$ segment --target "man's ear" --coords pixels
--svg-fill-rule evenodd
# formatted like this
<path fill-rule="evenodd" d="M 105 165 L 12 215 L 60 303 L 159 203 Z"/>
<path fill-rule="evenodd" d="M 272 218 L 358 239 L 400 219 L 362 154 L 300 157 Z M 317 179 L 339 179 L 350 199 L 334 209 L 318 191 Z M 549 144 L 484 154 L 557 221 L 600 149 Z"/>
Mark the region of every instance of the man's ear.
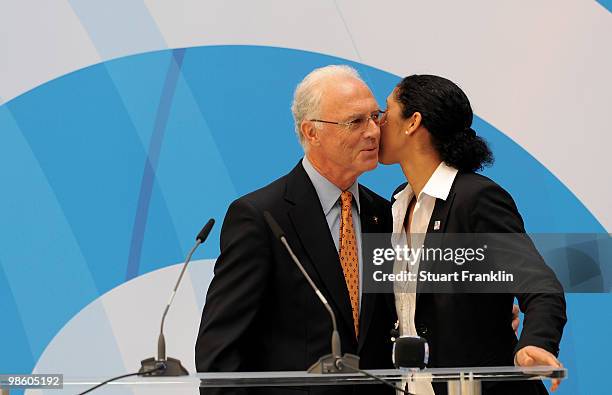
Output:
<path fill-rule="evenodd" d="M 416 112 L 411 115 L 412 116 L 405 121 L 405 125 L 404 129 L 405 129 L 407 135 L 411 135 L 422 126 L 422 116 L 420 112 Z"/>
<path fill-rule="evenodd" d="M 301 126 L 300 124 L 300 129 L 304 142 L 308 142 L 312 146 L 316 146 L 320 145 L 319 135 L 318 133 L 319 129 L 317 129 L 314 122 L 310 121 L 302 121 Z"/>

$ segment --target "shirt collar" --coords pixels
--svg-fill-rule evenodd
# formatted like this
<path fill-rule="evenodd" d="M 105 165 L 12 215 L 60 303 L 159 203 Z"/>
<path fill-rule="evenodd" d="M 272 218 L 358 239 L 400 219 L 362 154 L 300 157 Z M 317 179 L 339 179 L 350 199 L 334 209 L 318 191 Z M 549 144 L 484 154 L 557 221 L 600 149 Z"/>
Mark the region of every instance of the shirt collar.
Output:
<path fill-rule="evenodd" d="M 309 161 L 306 156 L 303 157 L 302 164 L 316 191 L 325 215 L 327 215 L 338 201 L 342 192 L 339 188 L 318 172 Z M 352 193 L 354 201 L 356 205 L 358 214 L 360 210 L 359 193 L 358 182 L 356 181 L 347 189 Z"/>
<path fill-rule="evenodd" d="M 424 187 L 422 192 L 435 198 L 446 200 L 449 194 L 458 170 L 442 162 L 441 162 Z"/>
<path fill-rule="evenodd" d="M 429 179 L 421 192 L 438 199 L 446 200 L 449 194 L 458 170 L 442 162 L 441 162 Z M 413 191 L 411 186 L 408 183 L 403 190 L 394 195 L 395 200 L 404 200 L 411 199 L 413 195 Z"/>

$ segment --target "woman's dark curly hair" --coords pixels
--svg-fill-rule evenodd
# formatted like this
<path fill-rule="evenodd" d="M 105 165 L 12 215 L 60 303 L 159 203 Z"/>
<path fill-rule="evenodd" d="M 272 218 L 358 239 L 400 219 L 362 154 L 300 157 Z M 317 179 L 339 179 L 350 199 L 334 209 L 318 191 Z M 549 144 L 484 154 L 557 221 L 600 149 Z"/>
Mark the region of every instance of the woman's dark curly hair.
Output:
<path fill-rule="evenodd" d="M 485 140 L 478 136 L 471 127 L 473 119 L 473 112 L 467 96 L 458 86 L 448 79 L 432 75 L 411 75 L 403 79 L 397 86 L 395 97 L 402 107 L 403 117 L 407 119 L 418 111 L 422 117 L 422 123 L 432 136 L 432 141 L 442 160 L 448 165 L 456 168 L 461 171 L 468 172 L 479 170 L 493 163 L 493 155 Z"/>

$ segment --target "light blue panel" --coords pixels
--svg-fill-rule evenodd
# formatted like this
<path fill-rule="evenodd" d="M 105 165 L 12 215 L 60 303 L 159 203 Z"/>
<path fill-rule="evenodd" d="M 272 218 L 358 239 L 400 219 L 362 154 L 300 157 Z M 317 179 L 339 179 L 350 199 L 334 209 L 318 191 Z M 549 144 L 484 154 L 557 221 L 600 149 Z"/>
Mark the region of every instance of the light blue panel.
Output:
<path fill-rule="evenodd" d="M 102 1 L 80 0 L 70 0 L 69 2 L 84 27 L 87 31 L 94 45 L 103 59 L 111 59 L 121 55 L 143 52 L 143 49 L 165 48 L 166 44 L 156 24 L 142 0 L 108 0 Z"/>
<path fill-rule="evenodd" d="M 6 106 L 1 106 L 0 111 L 0 183 L 2 190 L 0 194 L 0 260 L 8 285 L 5 303 L 14 300 L 15 305 L 7 307 L 7 317 L 1 317 L 4 323 L 0 340 L 0 350 L 12 349 L 20 344 L 20 339 L 26 336 L 29 343 L 29 349 L 22 349 L 14 353 L 4 353 L 12 358 L 0 358 L 0 371 L 11 372 L 14 364 L 21 367 L 31 363 L 32 357 L 37 358 L 57 331 L 84 306 L 84 301 L 91 301 L 99 295 L 88 267 L 83 257 L 70 225 L 38 161 Z M 14 322 L 7 324 L 11 318 L 11 311 L 17 309 L 19 317 L 13 316 Z"/>
<path fill-rule="evenodd" d="M 604 379 L 609 373 L 609 357 L 612 353 L 612 343 L 610 339 L 610 328 L 612 328 L 612 294 L 570 294 L 568 298 L 568 318 L 572 329 L 571 336 L 564 336 L 564 341 L 562 345 L 569 342 L 573 343 L 575 358 L 571 361 L 575 369 L 570 372 L 568 383 L 577 380 L 579 392 L 572 392 L 564 388 L 559 394 L 572 394 L 576 393 L 588 395 L 593 394 L 603 394 L 609 392 L 609 383 Z M 562 359 L 563 364 L 568 362 Z"/>
<path fill-rule="evenodd" d="M 261 187 L 290 171 L 303 154 L 294 131 L 290 108 L 294 87 L 314 66 L 322 64 L 327 58 L 303 52 L 263 47 L 237 46 L 188 48 L 181 73 L 188 85 L 220 153 L 239 196 Z"/>
<path fill-rule="evenodd" d="M 173 54 L 169 51 L 158 51 L 135 56 L 129 56 L 105 63 L 106 69 L 130 118 L 130 119 L 142 142 L 143 147 L 149 147 L 150 142 L 166 76 Z"/>
<path fill-rule="evenodd" d="M 4 355 L 11 356 L 11 358 L 3 358 L 0 362 L 0 371 L 7 373 L 29 372 L 34 364 L 35 359 L 32 352 L 28 338 L 21 316 L 18 306 L 11 290 L 11 285 L 5 275 L 3 269 L 3 265 L 0 260 L 0 318 L 3 322 L 2 339 L 0 342 L 0 349 Z"/>
<path fill-rule="evenodd" d="M 574 328 L 573 311 L 576 305 L 575 301 L 577 298 L 572 294 L 566 294 L 566 299 L 568 303 L 568 307 L 566 312 L 569 319 L 564 329 L 563 338 L 560 346 L 559 359 L 563 365 L 569 372 L 569 378 L 563 381 L 561 388 L 559 391 L 560 394 L 580 394 L 581 382 L 581 376 L 579 372 L 580 367 L 578 361 L 576 347 L 574 340 L 576 336 L 576 331 Z"/>
<path fill-rule="evenodd" d="M 207 113 L 203 114 L 195 101 L 190 88 L 184 78 L 179 78 L 176 89 L 157 170 L 157 181 L 161 187 L 177 232 L 177 236 L 181 245 L 182 259 L 193 245 L 196 235 L 211 216 L 217 223 L 207 242 L 198 250 L 198 257 L 214 258 L 219 254 L 218 237 L 222 221 L 228 205 L 237 195 L 234 185 L 226 166 L 230 161 L 220 153 L 216 142 L 213 138 L 207 121 Z M 189 59 L 186 54 L 185 62 Z"/>
<path fill-rule="evenodd" d="M 139 274 L 144 274 L 154 270 L 168 266 L 172 264 L 181 262 L 186 254 L 181 247 L 181 243 L 178 238 L 176 229 L 166 201 L 158 183 L 155 181 L 152 186 L 150 203 L 146 226 L 144 231 L 142 248 L 139 269 Z"/>
<path fill-rule="evenodd" d="M 103 65 L 97 65 L 57 79 L 11 101 L 7 105 L 31 148 L 62 210 L 93 276 L 100 294 L 113 288 L 124 281 L 136 205 L 145 159 L 145 152 L 110 78 Z M 58 238 L 55 242 L 61 247 L 66 239 Z"/>

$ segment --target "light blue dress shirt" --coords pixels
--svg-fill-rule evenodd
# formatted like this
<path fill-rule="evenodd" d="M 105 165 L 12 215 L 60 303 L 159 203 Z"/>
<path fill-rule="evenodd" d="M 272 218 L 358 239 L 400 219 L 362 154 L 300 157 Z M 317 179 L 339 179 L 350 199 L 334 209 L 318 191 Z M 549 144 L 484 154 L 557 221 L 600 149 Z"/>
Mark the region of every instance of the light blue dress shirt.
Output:
<path fill-rule="evenodd" d="M 337 251 L 339 252 L 339 246 L 341 215 L 341 209 L 340 196 L 343 191 L 341 190 L 317 171 L 305 156 L 302 161 L 303 166 L 315 189 L 321 204 L 330 231 Z M 361 307 L 362 283 L 362 245 L 361 226 L 359 213 L 360 209 L 358 184 L 357 181 L 347 189 L 352 193 L 353 197 L 352 202 L 352 212 L 353 224 L 356 237 L 359 268 L 359 308 Z"/>

